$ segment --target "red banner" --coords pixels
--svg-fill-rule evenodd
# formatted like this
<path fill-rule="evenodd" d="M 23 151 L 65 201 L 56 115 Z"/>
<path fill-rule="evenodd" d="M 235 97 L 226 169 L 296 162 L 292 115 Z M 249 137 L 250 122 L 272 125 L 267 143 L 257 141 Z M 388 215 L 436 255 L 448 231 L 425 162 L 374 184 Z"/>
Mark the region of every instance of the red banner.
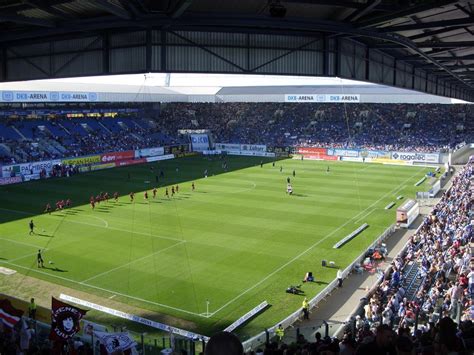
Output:
<path fill-rule="evenodd" d="M 314 155 L 321 154 L 326 155 L 327 153 L 327 149 L 325 148 L 306 147 L 298 147 L 297 149 L 297 153 L 300 154 L 310 154 Z"/>
<path fill-rule="evenodd" d="M 304 159 L 313 160 L 329 160 L 334 161 L 338 160 L 338 157 L 336 156 L 330 156 L 323 154 L 319 154 L 321 155 L 304 155 Z"/>
<path fill-rule="evenodd" d="M 51 318 L 51 326 L 50 339 L 62 341 L 72 338 L 80 329 L 80 321 L 87 311 L 68 304 L 58 300 L 53 297 L 52 299 Z"/>
<path fill-rule="evenodd" d="M 114 164 L 118 167 L 132 165 L 145 163 L 147 162 L 146 158 L 143 158 L 139 159 L 134 159 L 122 161 L 118 161 Z"/>
<path fill-rule="evenodd" d="M 122 152 L 113 152 L 109 153 L 101 154 L 101 162 L 106 163 L 119 161 L 124 160 L 132 159 L 136 156 L 134 151 L 124 151 Z"/>

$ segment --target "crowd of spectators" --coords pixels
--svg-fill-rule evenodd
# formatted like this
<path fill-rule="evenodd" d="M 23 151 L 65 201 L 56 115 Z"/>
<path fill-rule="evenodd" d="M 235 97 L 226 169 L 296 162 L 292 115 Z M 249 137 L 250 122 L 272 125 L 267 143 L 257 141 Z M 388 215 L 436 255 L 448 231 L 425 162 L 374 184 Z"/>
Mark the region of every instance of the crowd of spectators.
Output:
<path fill-rule="evenodd" d="M 210 131 L 215 142 L 249 144 L 264 144 L 277 147 L 298 145 L 334 148 L 360 148 L 393 151 L 408 151 L 431 152 L 451 148 L 462 142 L 474 141 L 474 123 L 471 105 L 397 104 L 258 103 L 168 103 L 151 113 L 154 117 L 153 121 L 134 118 L 135 125 L 128 116 L 126 123 L 113 127 L 120 118 L 94 118 L 54 119 L 34 121 L 22 119 L 10 119 L 0 127 L 0 163 L 14 163 L 52 159 L 67 156 L 77 156 L 101 152 L 130 150 L 166 144 L 185 143 L 178 131 L 189 129 L 206 129 Z"/>
<path fill-rule="evenodd" d="M 292 103 L 175 103 L 163 105 L 161 112 L 160 123 L 161 128 L 171 134 L 179 129 L 207 129 L 211 131 L 216 141 L 224 143 L 263 144 L 275 146 L 301 145 L 345 148 L 354 147 L 387 150 L 414 151 L 430 152 L 452 147 L 463 141 L 472 141 L 474 129 L 472 117 L 472 108 L 468 105 L 387 104 L 343 104 L 309 103 L 302 104 Z"/>

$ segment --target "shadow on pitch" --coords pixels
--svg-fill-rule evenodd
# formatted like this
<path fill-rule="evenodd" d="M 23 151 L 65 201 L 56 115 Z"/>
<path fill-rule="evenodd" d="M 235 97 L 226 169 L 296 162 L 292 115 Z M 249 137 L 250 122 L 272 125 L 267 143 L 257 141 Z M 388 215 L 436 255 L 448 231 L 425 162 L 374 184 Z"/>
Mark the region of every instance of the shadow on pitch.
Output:
<path fill-rule="evenodd" d="M 307 197 L 309 196 L 305 194 L 293 193 L 292 192 L 292 196 L 301 197 Z"/>
<path fill-rule="evenodd" d="M 38 236 L 42 237 L 46 237 L 50 238 L 55 237 L 53 235 L 43 234 L 35 234 Z"/>
<path fill-rule="evenodd" d="M 51 267 L 43 266 L 43 269 L 47 269 L 55 272 L 68 272 L 68 270 L 64 270 L 57 267 Z"/>

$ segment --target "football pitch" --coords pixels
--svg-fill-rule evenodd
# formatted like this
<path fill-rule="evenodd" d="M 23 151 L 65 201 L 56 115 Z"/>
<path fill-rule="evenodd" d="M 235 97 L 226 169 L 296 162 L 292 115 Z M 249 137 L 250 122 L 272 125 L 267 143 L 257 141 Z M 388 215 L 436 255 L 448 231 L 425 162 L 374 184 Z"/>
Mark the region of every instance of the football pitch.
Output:
<path fill-rule="evenodd" d="M 285 293 L 286 286 L 300 284 L 305 272 L 312 271 L 317 282 L 304 284 L 301 288 L 309 299 L 313 297 L 336 277 L 337 268 L 322 268 L 321 259 L 334 261 L 338 267 L 345 268 L 379 235 L 395 220 L 395 210 L 407 198 L 414 198 L 415 191 L 428 190 L 426 185 L 414 186 L 431 168 L 340 162 L 301 161 L 288 159 L 275 161 L 275 167 L 268 158 L 260 168 L 261 158 L 226 157 L 228 171 L 224 171 L 221 159 L 196 156 L 143 165 L 92 172 L 71 177 L 0 187 L 0 265 L 37 278 L 170 316 L 193 324 L 192 330 L 207 335 L 222 329 L 265 300 L 272 306 L 245 325 L 239 332 L 245 337 L 273 325 L 301 306 L 302 297 Z M 90 195 L 96 195 L 101 191 L 121 194 L 118 201 L 101 202 L 93 211 L 88 203 Z M 66 198 L 72 199 L 72 208 L 47 214 L 42 213 L 45 205 Z M 370 227 L 340 249 L 332 249 L 335 243 L 363 224 L 368 223 Z M 179 184 L 179 192 L 168 198 L 164 195 L 165 187 Z M 43 249 L 44 268 L 36 268 L 37 249 Z M 36 235 L 29 236 L 28 221 L 34 219 Z M 293 196 L 285 194 L 288 176 L 293 187 Z M 157 198 L 153 199 L 151 191 L 156 184 L 158 188 Z M 392 201 L 397 205 L 388 211 L 383 208 Z M 129 191 L 135 191 L 135 202 L 130 202 Z M 149 190 L 149 202 L 144 200 L 143 193 Z M 165 177 L 154 183 L 161 170 Z M 202 177 L 207 168 L 210 177 Z M 191 188 L 191 182 L 195 182 L 195 192 Z M 405 199 L 396 200 L 402 194 Z"/>

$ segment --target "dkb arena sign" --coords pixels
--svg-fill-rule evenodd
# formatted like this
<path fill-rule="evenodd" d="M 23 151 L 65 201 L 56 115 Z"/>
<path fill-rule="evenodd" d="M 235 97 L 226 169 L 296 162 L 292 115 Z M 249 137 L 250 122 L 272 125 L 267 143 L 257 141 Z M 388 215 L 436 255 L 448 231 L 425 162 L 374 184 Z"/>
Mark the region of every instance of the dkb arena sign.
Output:
<path fill-rule="evenodd" d="M 439 161 L 439 154 L 437 153 L 429 153 L 407 152 L 391 152 L 391 159 L 396 160 L 409 161 L 413 162 L 434 163 L 438 163 Z"/>

